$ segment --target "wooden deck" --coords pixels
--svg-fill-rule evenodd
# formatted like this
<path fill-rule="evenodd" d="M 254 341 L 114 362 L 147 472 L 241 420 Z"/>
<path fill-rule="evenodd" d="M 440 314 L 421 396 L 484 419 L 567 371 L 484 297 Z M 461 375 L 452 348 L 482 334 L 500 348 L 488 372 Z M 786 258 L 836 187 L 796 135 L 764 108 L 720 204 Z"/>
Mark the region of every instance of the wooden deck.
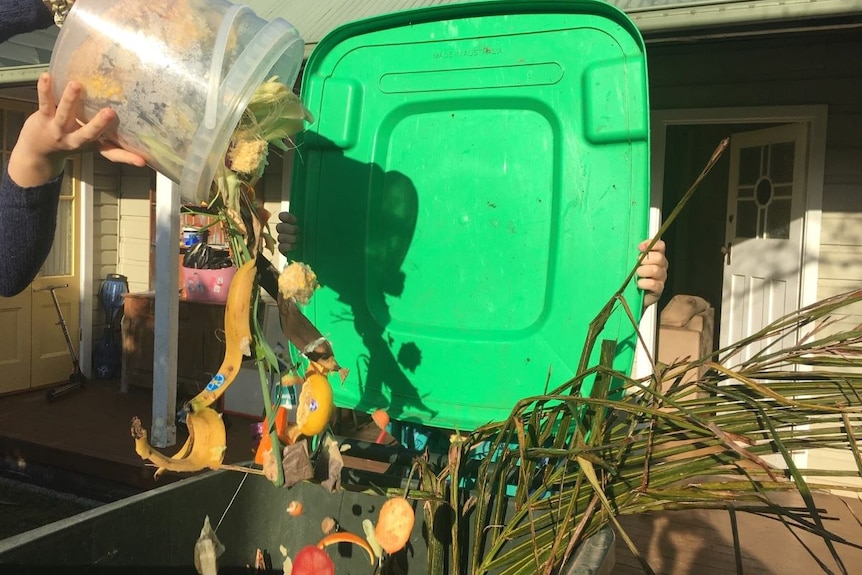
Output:
<path fill-rule="evenodd" d="M 621 522 L 655 572 L 660 575 L 727 575 L 741 573 L 748 575 L 804 575 L 825 573 L 805 548 L 783 524 L 773 519 L 745 513 L 736 514 L 740 547 L 741 570 L 737 571 L 730 515 L 725 511 L 699 511 L 670 512 L 624 517 Z M 862 502 L 830 495 L 818 495 L 815 502 L 832 518 L 826 527 L 855 544 L 862 544 Z M 617 539 L 615 575 L 635 575 L 644 572 L 618 535 Z M 821 538 L 797 531 L 795 533 L 822 560 L 832 573 L 841 573 Z M 835 545 L 849 575 L 862 573 L 862 551 L 843 545 Z M 783 494 L 774 498 L 787 506 L 803 506 L 802 498 L 795 494 Z"/>
<path fill-rule="evenodd" d="M 26 474 L 28 470 L 37 468 L 71 472 L 70 476 L 90 478 L 118 488 L 117 495 L 150 489 L 182 477 L 168 474 L 157 482 L 152 479 L 152 469 L 136 455 L 130 435 L 130 421 L 133 415 L 139 415 L 147 427 L 150 423 L 151 395 L 146 389 L 132 388 L 129 393 L 120 393 L 118 381 L 94 381 L 84 388 L 49 404 L 43 391 L 0 397 L 0 454 L 6 472 Z M 621 518 L 621 522 L 656 573 L 668 575 L 720 575 L 738 573 L 729 513 L 721 511 L 687 511 L 662 513 Z M 738 536 L 740 541 L 742 573 L 749 575 L 806 575 L 823 572 L 802 544 L 781 524 L 772 519 L 738 513 Z M 828 527 L 849 540 L 862 545 L 862 501 L 821 494 L 816 501 L 831 516 Z M 227 463 L 239 463 L 252 459 L 249 420 L 236 416 L 229 416 Z M 632 575 L 644 572 L 618 535 L 614 575 Z M 862 573 L 862 551 L 838 545 L 848 574 Z M 840 573 L 820 540 L 813 536 L 796 533 L 834 573 Z M 780 500 L 787 505 L 801 505 L 799 498 L 791 495 Z M 373 429 L 359 429 L 360 433 L 376 433 Z M 49 477 L 48 481 L 59 480 L 58 475 Z"/>

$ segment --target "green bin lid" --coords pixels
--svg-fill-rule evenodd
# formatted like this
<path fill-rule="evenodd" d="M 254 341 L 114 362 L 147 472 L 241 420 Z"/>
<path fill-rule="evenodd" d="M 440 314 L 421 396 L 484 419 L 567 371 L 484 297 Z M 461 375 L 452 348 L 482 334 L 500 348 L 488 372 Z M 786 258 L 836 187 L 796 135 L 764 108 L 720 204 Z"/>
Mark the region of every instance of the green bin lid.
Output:
<path fill-rule="evenodd" d="M 302 98 L 317 120 L 300 139 L 294 160 L 291 206 L 303 229 L 296 258 L 310 264 L 322 283 L 305 312 L 332 344 L 340 363 L 351 371 L 343 385 L 334 383 L 336 405 L 367 411 L 385 408 L 393 419 L 464 431 L 507 418 L 517 401 L 564 384 L 576 372 L 590 321 L 617 290 L 637 259 L 636 244 L 646 237 L 648 210 L 648 105 L 644 45 L 634 25 L 621 11 L 601 1 L 519 1 L 446 5 L 385 15 L 344 25 L 328 34 L 312 52 L 303 75 Z M 630 369 L 635 338 L 633 323 L 618 309 L 601 336 L 618 342 L 615 368 Z M 633 281 L 625 295 L 636 317 L 640 316 L 641 298 Z"/>

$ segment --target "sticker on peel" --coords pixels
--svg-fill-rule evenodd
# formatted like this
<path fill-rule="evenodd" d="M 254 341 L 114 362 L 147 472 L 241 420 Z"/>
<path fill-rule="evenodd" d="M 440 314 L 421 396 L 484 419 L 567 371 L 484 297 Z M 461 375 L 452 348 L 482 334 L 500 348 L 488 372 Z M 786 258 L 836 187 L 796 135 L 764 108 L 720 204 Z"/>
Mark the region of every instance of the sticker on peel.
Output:
<path fill-rule="evenodd" d="M 206 390 L 212 392 L 218 390 L 224 383 L 225 379 L 224 375 L 219 373 L 214 376 L 206 386 Z"/>

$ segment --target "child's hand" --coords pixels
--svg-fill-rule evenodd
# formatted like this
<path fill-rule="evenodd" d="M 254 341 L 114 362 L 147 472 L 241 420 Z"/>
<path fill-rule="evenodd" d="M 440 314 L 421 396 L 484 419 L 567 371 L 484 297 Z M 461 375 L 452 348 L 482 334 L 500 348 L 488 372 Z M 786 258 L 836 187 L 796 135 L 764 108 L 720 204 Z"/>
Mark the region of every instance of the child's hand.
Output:
<path fill-rule="evenodd" d="M 662 294 L 667 279 L 668 261 L 665 256 L 666 246 L 664 240 L 658 240 L 646 256 L 636 271 L 638 278 L 637 286 L 646 292 L 644 298 L 644 308 L 652 305 L 658 301 Z M 638 245 L 638 249 L 642 254 L 647 248 L 652 240 L 645 240 Z"/>
<path fill-rule="evenodd" d="M 108 108 L 101 109 L 87 124 L 79 125 L 76 115 L 80 107 L 83 88 L 79 82 L 71 82 L 66 86 L 59 103 L 55 104 L 51 86 L 52 82 L 49 74 L 45 73 L 40 76 L 37 87 L 40 108 L 28 117 L 23 126 L 10 156 L 8 167 L 9 176 L 18 185 L 25 188 L 41 185 L 59 175 L 62 171 L 66 157 L 75 152 L 97 150 L 110 161 L 125 163 L 141 167 L 145 165 L 144 158 L 134 153 L 124 150 L 115 144 L 100 139 L 103 133 L 116 118 L 116 113 Z"/>
<path fill-rule="evenodd" d="M 279 222 L 276 227 L 279 251 L 284 255 L 288 255 L 288 252 L 294 249 L 297 243 L 299 228 L 297 225 L 297 218 L 292 214 L 288 212 L 279 212 Z"/>

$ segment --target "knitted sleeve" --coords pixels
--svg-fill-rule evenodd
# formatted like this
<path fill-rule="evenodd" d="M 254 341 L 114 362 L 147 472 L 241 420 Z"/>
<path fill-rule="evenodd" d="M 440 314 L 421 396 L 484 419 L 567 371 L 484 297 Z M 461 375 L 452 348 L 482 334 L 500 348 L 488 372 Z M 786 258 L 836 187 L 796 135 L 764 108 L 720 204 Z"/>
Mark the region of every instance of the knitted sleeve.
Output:
<path fill-rule="evenodd" d="M 0 42 L 4 42 L 14 35 L 47 28 L 54 24 L 53 16 L 50 10 L 41 0 L 0 0 Z"/>
<path fill-rule="evenodd" d="M 10 297 L 23 291 L 33 280 L 50 252 L 55 232 L 62 175 L 40 186 L 29 188 L 22 188 L 13 182 L 5 169 L 0 183 L 0 297 Z"/>

